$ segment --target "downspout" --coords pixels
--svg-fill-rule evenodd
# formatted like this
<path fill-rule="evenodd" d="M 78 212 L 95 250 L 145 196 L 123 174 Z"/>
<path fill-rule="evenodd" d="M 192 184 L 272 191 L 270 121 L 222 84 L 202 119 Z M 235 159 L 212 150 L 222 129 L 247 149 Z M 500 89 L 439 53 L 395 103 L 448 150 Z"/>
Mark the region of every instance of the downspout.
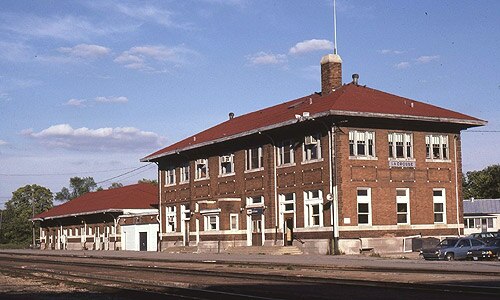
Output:
<path fill-rule="evenodd" d="M 161 189 L 162 189 L 161 174 L 159 168 L 159 164 L 158 162 L 154 162 L 157 164 L 158 172 L 158 183 L 159 187 L 158 188 L 158 197 L 159 207 L 158 205 L 159 213 L 159 220 L 157 215 L 157 219 L 159 223 L 159 239 L 158 251 L 161 252 L 162 242 L 163 236 L 162 227 L 163 221 L 162 223 L 163 215 L 162 217 Z"/>
<path fill-rule="evenodd" d="M 339 208 L 338 195 L 337 168 L 337 164 L 335 148 L 335 131 L 333 126 L 332 129 L 332 150 L 333 170 L 331 174 L 330 179 L 333 175 L 335 181 L 334 182 L 334 188 L 332 185 L 333 193 L 333 230 L 334 254 L 336 255 L 340 254 L 339 245 Z"/>
<path fill-rule="evenodd" d="M 460 229 L 459 224 L 460 226 L 459 209 L 459 199 L 458 174 L 457 155 L 457 141 L 458 137 L 456 134 L 454 137 L 454 157 L 455 177 L 455 187 L 456 207 L 456 216 L 457 226 L 458 236 L 460 236 Z"/>

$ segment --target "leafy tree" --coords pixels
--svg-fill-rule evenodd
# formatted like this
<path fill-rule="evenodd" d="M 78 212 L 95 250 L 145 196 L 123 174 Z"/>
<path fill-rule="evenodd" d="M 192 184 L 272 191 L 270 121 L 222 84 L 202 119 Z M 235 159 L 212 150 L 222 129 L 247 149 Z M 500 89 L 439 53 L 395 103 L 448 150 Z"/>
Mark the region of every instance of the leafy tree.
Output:
<path fill-rule="evenodd" d="M 121 183 L 114 182 L 111 184 L 112 185 L 108 187 L 108 190 L 111 189 L 123 187 L 123 184 Z"/>
<path fill-rule="evenodd" d="M 147 183 L 155 185 L 158 185 L 158 181 L 157 180 L 153 180 L 144 178 L 140 180 L 138 180 L 138 183 Z"/>
<path fill-rule="evenodd" d="M 97 185 L 92 177 L 86 177 L 82 178 L 78 177 L 71 177 L 70 180 L 70 184 L 69 188 L 63 187 L 60 192 L 56 192 L 55 199 L 59 201 L 68 201 L 83 195 L 83 194 L 97 190 Z"/>
<path fill-rule="evenodd" d="M 467 172 L 463 179 L 463 195 L 464 199 L 469 199 L 473 197 L 479 199 L 485 199 L 500 198 L 500 164 L 489 166 L 482 170 L 478 171 L 471 171 Z"/>
<path fill-rule="evenodd" d="M 1 242 L 22 245 L 30 245 L 32 240 L 33 224 L 29 220 L 35 215 L 52 208 L 53 204 L 53 195 L 50 189 L 34 184 L 18 188 L 13 194 L 12 199 L 5 203 L 5 209 L 2 214 Z M 39 232 L 39 226 L 36 222 L 34 233 L 38 236 Z"/>

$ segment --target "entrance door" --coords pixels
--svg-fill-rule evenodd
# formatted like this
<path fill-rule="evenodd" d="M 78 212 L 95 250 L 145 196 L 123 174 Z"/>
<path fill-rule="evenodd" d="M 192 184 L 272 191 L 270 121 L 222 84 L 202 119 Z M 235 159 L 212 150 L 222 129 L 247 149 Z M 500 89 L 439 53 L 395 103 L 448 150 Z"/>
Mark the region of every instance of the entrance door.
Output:
<path fill-rule="evenodd" d="M 285 246 L 291 246 L 293 243 L 293 227 L 294 221 L 293 223 L 293 218 L 287 218 L 285 221 Z"/>
<path fill-rule="evenodd" d="M 147 232 L 139 232 L 140 248 L 139 250 L 142 251 L 147 251 Z"/>
<path fill-rule="evenodd" d="M 258 215 L 253 215 L 251 216 L 252 220 L 252 246 L 262 246 L 262 215 L 260 214 L 256 214 Z"/>

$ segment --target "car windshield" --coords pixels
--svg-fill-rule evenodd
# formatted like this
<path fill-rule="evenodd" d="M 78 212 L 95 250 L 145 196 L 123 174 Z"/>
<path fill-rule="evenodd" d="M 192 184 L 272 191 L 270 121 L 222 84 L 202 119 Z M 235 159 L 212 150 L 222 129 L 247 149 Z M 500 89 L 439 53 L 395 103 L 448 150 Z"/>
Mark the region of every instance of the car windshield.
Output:
<path fill-rule="evenodd" d="M 438 244 L 438 247 L 446 247 L 453 246 L 457 243 L 458 239 L 446 239 L 442 241 Z"/>

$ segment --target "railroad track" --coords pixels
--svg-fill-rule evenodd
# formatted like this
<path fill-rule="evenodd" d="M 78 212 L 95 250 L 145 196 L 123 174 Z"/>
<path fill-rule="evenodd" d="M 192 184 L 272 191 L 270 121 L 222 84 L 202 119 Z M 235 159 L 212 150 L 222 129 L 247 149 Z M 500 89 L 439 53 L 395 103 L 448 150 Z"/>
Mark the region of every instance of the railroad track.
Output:
<path fill-rule="evenodd" d="M 331 299 L 331 289 L 340 289 L 354 290 L 360 287 L 373 290 L 390 289 L 401 292 L 411 290 L 417 293 L 436 293 L 444 295 L 466 296 L 468 300 L 477 297 L 484 299 L 498 295 L 500 288 L 496 287 L 461 285 L 397 282 L 385 282 L 381 280 L 366 280 L 331 278 L 293 273 L 291 269 L 287 274 L 272 274 L 270 270 L 258 273 L 254 270 L 228 267 L 232 263 L 227 262 L 224 270 L 213 269 L 221 266 L 211 263 L 175 262 L 148 264 L 152 261 L 103 259 L 46 255 L 25 255 L 0 253 L 0 272 L 13 273 L 78 284 L 83 284 L 99 288 L 109 288 L 130 293 L 144 293 L 153 298 L 169 299 L 169 297 L 195 299 L 259 299 L 289 299 L 291 295 L 298 295 L 290 291 L 311 287 L 308 299 Z M 271 291 L 257 288 L 266 285 L 272 285 Z M 296 267 L 302 269 L 308 267 L 300 265 Z"/>

